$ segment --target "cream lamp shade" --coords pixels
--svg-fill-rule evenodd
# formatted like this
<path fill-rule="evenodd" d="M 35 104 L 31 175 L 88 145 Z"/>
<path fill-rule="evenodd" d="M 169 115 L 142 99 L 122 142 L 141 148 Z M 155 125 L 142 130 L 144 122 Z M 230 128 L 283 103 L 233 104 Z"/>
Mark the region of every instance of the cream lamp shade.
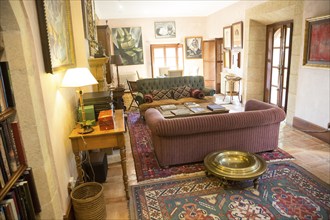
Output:
<path fill-rule="evenodd" d="M 61 86 L 62 87 L 81 87 L 98 84 L 98 82 L 97 81 L 88 68 L 72 68 L 67 70 L 65 75 L 62 81 Z"/>
<path fill-rule="evenodd" d="M 82 129 L 79 133 L 83 134 L 87 134 L 88 133 L 93 132 L 94 129 L 89 125 L 86 125 L 86 117 L 84 108 L 83 97 L 83 93 L 81 87 L 97 84 L 99 83 L 97 81 L 88 68 L 72 68 L 67 70 L 61 84 L 61 87 L 72 87 L 79 88 L 78 92 L 79 92 L 80 107 L 81 107 L 83 125 L 82 123 Z"/>

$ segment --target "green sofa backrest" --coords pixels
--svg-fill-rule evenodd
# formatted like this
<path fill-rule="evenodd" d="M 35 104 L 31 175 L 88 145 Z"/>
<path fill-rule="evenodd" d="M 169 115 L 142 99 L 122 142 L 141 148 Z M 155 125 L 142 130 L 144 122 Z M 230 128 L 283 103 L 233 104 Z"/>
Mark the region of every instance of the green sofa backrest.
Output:
<path fill-rule="evenodd" d="M 146 94 L 150 93 L 154 90 L 168 89 L 183 86 L 189 86 L 192 88 L 203 90 L 204 88 L 204 77 L 202 76 L 183 76 L 181 77 L 175 77 L 155 78 L 151 78 L 141 79 L 137 80 L 137 85 L 138 91 L 142 93 L 142 94 Z"/>

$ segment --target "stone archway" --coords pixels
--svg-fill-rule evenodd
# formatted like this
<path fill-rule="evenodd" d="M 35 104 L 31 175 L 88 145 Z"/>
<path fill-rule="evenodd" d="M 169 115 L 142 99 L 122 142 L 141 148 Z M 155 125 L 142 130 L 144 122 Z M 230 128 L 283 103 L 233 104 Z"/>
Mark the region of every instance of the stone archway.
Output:
<path fill-rule="evenodd" d="M 266 39 L 266 25 L 288 20 L 293 20 L 293 27 L 292 46 L 291 57 L 290 78 L 288 96 L 287 118 L 286 121 L 288 124 L 292 124 L 294 113 L 295 115 L 296 91 L 298 76 L 300 53 L 300 45 L 302 41 L 302 29 L 303 1 L 270 1 L 247 10 L 245 20 L 245 32 L 244 34 L 245 38 L 244 43 L 245 47 L 244 54 L 244 73 L 243 80 L 244 85 L 243 100 L 253 99 L 263 100 L 264 86 Z M 259 13 L 261 11 L 264 13 Z"/>
<path fill-rule="evenodd" d="M 42 211 L 40 214 L 40 219 L 61 219 L 63 215 L 54 167 L 54 163 L 50 148 L 45 108 L 43 101 L 36 55 L 35 47 L 27 14 L 24 1 L 2 1 L 0 9 L 0 26 L 2 43 L 4 47 L 4 51 L 0 55 L 1 61 L 8 61 L 11 75 L 11 81 L 15 98 L 17 117 L 20 124 L 21 132 L 28 163 L 33 169 L 36 184 L 39 197 L 42 207 Z"/>

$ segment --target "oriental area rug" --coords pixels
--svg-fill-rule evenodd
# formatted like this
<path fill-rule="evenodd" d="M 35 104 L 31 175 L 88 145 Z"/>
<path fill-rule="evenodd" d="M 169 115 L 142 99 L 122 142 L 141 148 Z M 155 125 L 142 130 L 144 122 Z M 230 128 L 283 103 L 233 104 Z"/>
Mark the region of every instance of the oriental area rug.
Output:
<path fill-rule="evenodd" d="M 268 164 L 267 170 L 259 179 L 259 186 L 255 190 L 251 181 L 237 182 L 224 188 L 221 183 L 221 180 L 215 177 L 200 176 L 182 179 L 178 178 L 174 180 L 160 181 L 151 183 L 139 184 L 131 187 L 132 198 L 131 201 L 132 209 L 131 218 L 136 219 L 198 219 L 209 220 L 234 219 L 329 219 L 330 215 L 330 186 L 319 180 L 307 171 L 291 162 L 287 161 L 285 162 L 277 162 Z"/>
<path fill-rule="evenodd" d="M 163 168 L 159 166 L 157 159 L 153 150 L 151 138 L 150 131 L 145 122 L 140 116 L 138 112 L 132 112 L 128 114 L 127 122 L 130 138 L 131 145 L 135 166 L 137 178 L 138 182 L 152 179 L 163 178 L 175 175 L 183 175 L 203 171 L 205 170 L 203 163 L 186 164 L 184 165 L 172 166 L 168 168 Z M 283 150 L 279 149 L 274 151 L 269 152 L 265 152 L 258 154 L 261 156 L 268 162 L 281 161 L 286 160 L 290 160 L 294 159 L 291 155 Z"/>

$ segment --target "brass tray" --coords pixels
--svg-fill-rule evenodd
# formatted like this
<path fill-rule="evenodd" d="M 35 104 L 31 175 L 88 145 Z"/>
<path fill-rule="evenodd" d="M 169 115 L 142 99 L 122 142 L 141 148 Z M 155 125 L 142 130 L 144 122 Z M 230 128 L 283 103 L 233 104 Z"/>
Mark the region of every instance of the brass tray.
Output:
<path fill-rule="evenodd" d="M 212 174 L 218 177 L 229 180 L 240 181 L 245 180 L 256 179 L 266 171 L 267 167 L 265 160 L 258 155 L 252 153 L 240 151 L 220 151 L 218 152 L 210 153 L 205 157 L 204 162 L 207 171 Z"/>

